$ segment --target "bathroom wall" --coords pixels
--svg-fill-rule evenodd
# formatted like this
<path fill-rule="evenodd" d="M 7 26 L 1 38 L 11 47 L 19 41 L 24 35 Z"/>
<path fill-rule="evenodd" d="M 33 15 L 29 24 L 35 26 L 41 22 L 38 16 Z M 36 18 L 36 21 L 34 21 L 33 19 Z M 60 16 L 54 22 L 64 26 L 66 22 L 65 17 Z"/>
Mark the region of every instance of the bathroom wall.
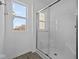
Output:
<path fill-rule="evenodd" d="M 4 43 L 4 5 L 0 5 L 0 59 L 4 58 L 5 56 L 3 52 L 4 50 L 3 51 Z M 1 1 L 4 3 L 4 0 L 0 0 Z"/>
<path fill-rule="evenodd" d="M 30 21 L 30 23 L 26 26 L 29 26 L 30 24 L 31 28 L 27 28 L 26 32 L 13 32 L 12 29 L 12 14 L 10 13 L 7 15 L 6 16 L 6 28 L 5 32 L 6 30 L 5 34 L 6 32 L 5 39 L 5 48 L 4 49 L 6 50 L 4 50 L 7 57 L 5 58 L 11 59 L 12 58 L 20 55 L 26 53 L 30 51 L 34 51 L 35 49 L 35 40 L 33 38 L 33 25 L 32 27 L 33 21 L 33 15 L 32 17 L 33 13 L 32 15 L 33 11 L 32 8 L 33 10 L 33 1 L 31 0 L 17 0 L 20 1 L 25 4 L 28 8 L 28 21 Z M 7 5 L 7 10 L 5 11 L 10 12 L 11 12 L 11 1 L 13 0 L 8 0 L 6 1 Z"/>

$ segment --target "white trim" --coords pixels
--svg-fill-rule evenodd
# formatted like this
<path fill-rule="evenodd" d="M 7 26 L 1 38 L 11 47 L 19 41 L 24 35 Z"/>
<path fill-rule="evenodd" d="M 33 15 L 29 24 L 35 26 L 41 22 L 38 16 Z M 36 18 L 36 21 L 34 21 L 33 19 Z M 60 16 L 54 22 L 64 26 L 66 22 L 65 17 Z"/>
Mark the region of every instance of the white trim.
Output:
<path fill-rule="evenodd" d="M 28 6 L 24 3 L 20 1 L 16 0 L 13 0 L 13 3 L 16 3 L 21 5 L 25 7 L 26 9 L 26 17 L 21 16 L 13 15 L 13 18 L 17 18 L 24 19 L 26 20 L 26 24 L 27 26 L 28 16 Z M 12 9 L 13 11 L 13 7 L 12 5 Z M 27 31 L 27 29 L 24 30 Z M 13 25 L 11 26 L 13 27 Z M 12 18 L 12 20 L 13 20 L 13 19 Z M 12 28 L 12 29 L 13 29 L 14 28 Z"/>
<path fill-rule="evenodd" d="M 13 1 L 13 3 L 16 3 L 21 5 L 25 7 L 26 7 L 26 18 L 28 18 L 28 7 L 23 3 L 19 1 Z M 12 7 L 12 12 L 13 10 L 13 5 Z M 14 16 L 16 16 L 15 14 Z M 20 17 L 22 17 L 21 15 Z"/>
<path fill-rule="evenodd" d="M 26 17 L 16 16 L 13 17 L 16 18 L 14 17 L 18 18 L 27 19 Z"/>
<path fill-rule="evenodd" d="M 25 7 L 26 7 L 26 17 L 19 16 L 13 15 L 16 17 L 24 18 L 28 19 L 28 6 L 24 3 L 20 1 L 16 0 L 12 1 L 16 3 L 17 3 Z"/>

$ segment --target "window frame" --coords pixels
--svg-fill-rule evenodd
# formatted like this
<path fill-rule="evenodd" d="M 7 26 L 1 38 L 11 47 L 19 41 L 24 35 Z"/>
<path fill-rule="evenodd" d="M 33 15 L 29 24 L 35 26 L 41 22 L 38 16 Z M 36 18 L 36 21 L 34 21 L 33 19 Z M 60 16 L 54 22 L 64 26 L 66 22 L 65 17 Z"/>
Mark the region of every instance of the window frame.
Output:
<path fill-rule="evenodd" d="M 26 7 L 26 17 L 14 15 L 13 13 L 13 21 L 15 17 L 16 18 L 25 19 L 26 21 L 26 22 L 25 26 L 26 24 L 25 29 L 23 32 L 26 32 L 27 30 L 27 26 L 28 14 L 28 6 L 24 3 L 20 1 L 16 0 L 17 1 L 14 0 L 12 4 L 12 10 L 14 13 L 13 8 L 13 3 L 15 3 L 23 6 Z M 15 31 L 13 26 L 12 25 L 12 30 L 16 32 L 16 29 Z M 20 32 L 22 31 L 17 31 Z"/>

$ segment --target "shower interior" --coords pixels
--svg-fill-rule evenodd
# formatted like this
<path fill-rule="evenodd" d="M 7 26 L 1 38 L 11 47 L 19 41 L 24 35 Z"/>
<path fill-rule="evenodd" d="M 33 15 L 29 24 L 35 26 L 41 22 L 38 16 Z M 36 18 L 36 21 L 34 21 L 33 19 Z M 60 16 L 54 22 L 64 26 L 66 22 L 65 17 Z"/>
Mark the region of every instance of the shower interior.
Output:
<path fill-rule="evenodd" d="M 67 2 L 69 0 L 65 0 L 65 1 L 63 2 L 63 1 L 45 9 L 41 10 L 38 12 L 37 11 L 36 17 L 37 21 L 36 23 L 37 27 L 36 31 L 37 29 L 36 33 L 37 37 L 36 35 L 36 48 L 41 52 L 47 56 L 51 59 L 54 59 L 52 58 L 57 59 L 76 59 L 76 41 L 77 37 L 76 39 L 77 35 L 77 19 L 78 21 L 77 16 L 75 13 L 77 13 L 73 11 L 76 9 L 70 10 L 75 7 L 72 7 L 73 3 L 72 5 L 73 0 L 71 3 L 71 0 L 67 3 L 64 3 L 64 2 Z M 63 4 L 62 8 L 61 5 L 62 2 L 65 4 Z M 65 9 L 63 8 L 64 6 L 65 8 Z M 69 5 L 70 3 L 70 7 Z M 40 15 L 41 13 L 41 17 Z M 59 8 L 61 9 L 58 9 Z M 74 12 L 71 12 L 72 11 Z M 41 24 L 43 25 L 40 25 Z"/>

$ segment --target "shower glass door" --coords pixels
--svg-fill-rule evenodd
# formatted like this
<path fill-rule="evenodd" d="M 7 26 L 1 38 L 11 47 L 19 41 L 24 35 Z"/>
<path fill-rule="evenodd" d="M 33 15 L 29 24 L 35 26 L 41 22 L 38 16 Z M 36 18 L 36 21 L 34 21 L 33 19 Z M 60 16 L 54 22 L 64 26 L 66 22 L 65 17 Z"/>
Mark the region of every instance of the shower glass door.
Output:
<path fill-rule="evenodd" d="M 49 52 L 48 49 L 49 51 L 49 39 L 50 41 L 49 32 L 50 34 L 49 28 L 49 24 L 50 16 L 49 18 L 50 14 L 50 10 L 48 9 L 46 9 L 37 13 L 37 49 L 41 51 L 46 54 L 50 53 Z"/>
<path fill-rule="evenodd" d="M 59 3 L 55 5 L 49 7 L 45 9 L 44 9 L 37 13 L 37 49 L 39 50 L 49 57 L 53 59 L 76 59 L 76 39 L 77 41 L 76 36 L 77 35 L 76 32 L 77 31 L 76 18 L 77 18 L 75 14 L 77 14 L 77 13 L 74 8 L 73 6 L 73 2 L 75 1 L 68 0 L 64 0 L 62 1 L 66 3 L 62 5 L 63 4 Z M 65 7 L 66 9 L 63 8 Z M 75 3 L 74 4 L 75 6 Z"/>

